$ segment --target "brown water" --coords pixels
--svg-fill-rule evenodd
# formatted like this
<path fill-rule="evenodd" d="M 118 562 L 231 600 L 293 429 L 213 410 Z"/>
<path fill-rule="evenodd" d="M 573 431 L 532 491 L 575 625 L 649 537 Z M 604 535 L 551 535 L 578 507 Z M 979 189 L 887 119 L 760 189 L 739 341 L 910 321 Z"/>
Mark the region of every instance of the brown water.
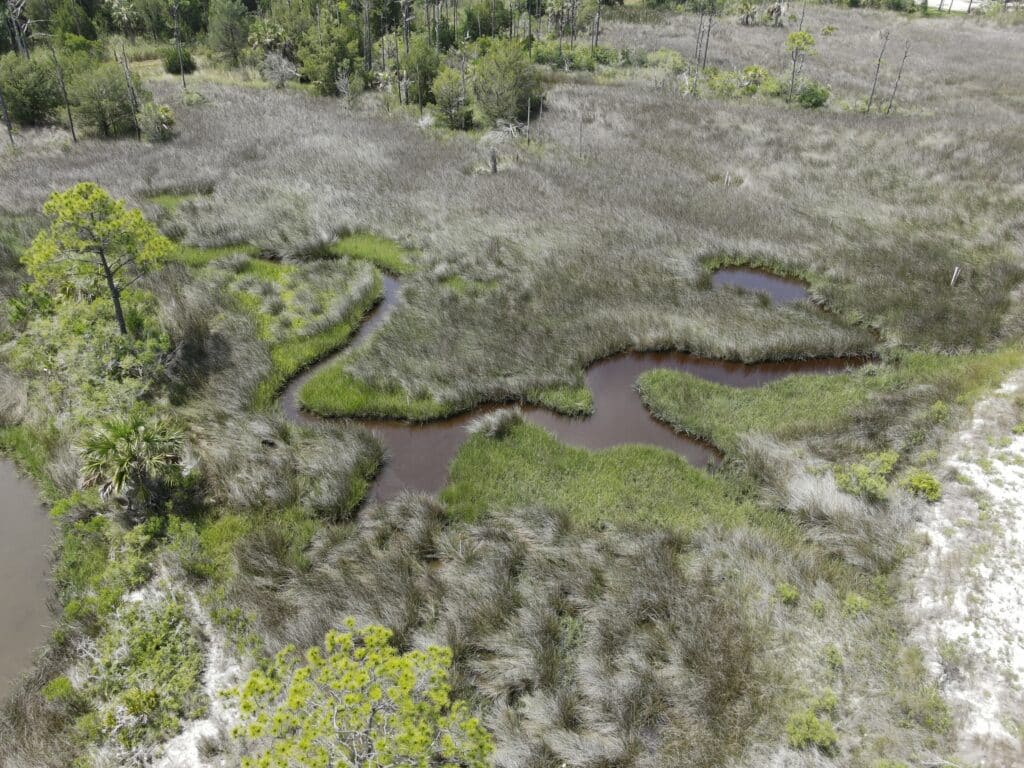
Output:
<path fill-rule="evenodd" d="M 732 287 L 767 295 L 774 304 L 791 303 L 809 298 L 807 287 L 802 281 L 792 278 L 782 277 L 760 269 L 744 267 L 728 267 L 717 270 L 712 274 L 711 281 L 712 288 Z"/>
<path fill-rule="evenodd" d="M 20 475 L 9 461 L 0 460 L 0 618 L 0 691 L 0 701 L 12 691 L 14 681 L 31 666 L 34 649 L 42 645 L 48 636 L 50 617 L 46 604 L 50 591 L 49 576 L 49 557 L 52 529 L 48 516 L 42 507 L 32 483 Z"/>
<path fill-rule="evenodd" d="M 864 361 L 856 358 L 816 359 L 755 364 L 743 364 L 702 358 L 679 352 L 627 352 L 598 361 L 586 371 L 585 381 L 594 398 L 594 414 L 586 418 L 570 418 L 539 407 L 525 407 L 523 412 L 529 421 L 544 427 L 565 443 L 595 450 L 623 444 L 652 444 L 675 452 L 695 466 L 704 467 L 715 464 L 720 456 L 711 445 L 678 433 L 652 417 L 635 390 L 635 382 L 642 373 L 656 368 L 682 371 L 710 381 L 740 388 L 755 387 L 790 375 L 838 373 Z M 386 448 L 387 460 L 374 485 L 370 497 L 381 501 L 406 490 L 436 493 L 446 484 L 450 462 L 467 435 L 466 427 L 477 417 L 502 406 L 489 403 L 452 418 L 424 423 L 411 423 L 394 420 L 359 420 L 376 434 Z M 807 298 L 806 290 L 800 283 L 801 295 L 795 297 L 791 280 L 752 270 L 729 269 L 729 273 L 743 273 L 739 278 L 767 293 L 772 302 L 781 303 Z M 384 299 L 371 313 L 347 347 L 355 347 L 384 322 L 399 297 L 399 285 L 395 279 L 384 276 Z M 293 380 L 282 394 L 282 409 L 294 422 L 315 423 L 320 417 L 299 410 L 297 392 L 321 367 L 332 364 L 338 356 L 332 356 Z"/>

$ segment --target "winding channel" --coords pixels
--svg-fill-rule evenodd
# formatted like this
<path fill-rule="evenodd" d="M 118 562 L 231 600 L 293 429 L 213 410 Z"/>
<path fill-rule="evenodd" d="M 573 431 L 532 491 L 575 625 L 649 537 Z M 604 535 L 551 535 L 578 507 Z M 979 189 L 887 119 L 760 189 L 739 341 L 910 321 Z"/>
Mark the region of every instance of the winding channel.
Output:
<path fill-rule="evenodd" d="M 638 376 L 651 369 L 666 369 L 685 372 L 706 380 L 739 388 L 755 387 L 793 374 L 824 374 L 841 372 L 863 361 L 859 358 L 829 358 L 748 364 L 708 359 L 680 352 L 627 352 L 597 361 L 586 370 L 585 381 L 594 398 L 594 414 L 584 418 L 567 417 L 541 407 L 523 406 L 524 418 L 551 431 L 561 442 L 593 450 L 624 444 L 648 444 L 672 450 L 696 467 L 710 467 L 720 456 L 709 444 L 678 433 L 655 419 L 644 406 L 634 387 Z M 386 500 L 405 490 L 437 493 L 446 483 L 450 463 L 468 434 L 466 428 L 477 416 L 506 406 L 491 403 L 443 420 L 418 423 L 397 420 L 359 419 L 386 447 L 386 460 L 369 494 L 372 500 Z M 345 348 L 321 361 L 292 380 L 281 395 L 281 407 L 288 418 L 297 423 L 310 424 L 321 422 L 324 418 L 300 409 L 298 393 L 308 380 L 326 366 L 332 365 L 348 350 L 364 342 L 387 318 L 398 300 L 400 288 L 397 280 L 384 274 L 384 295 Z M 802 282 L 747 268 L 720 269 L 711 277 L 714 289 L 732 287 L 766 294 L 773 303 L 789 303 L 809 298 Z"/>
<path fill-rule="evenodd" d="M 676 352 L 628 352 L 597 361 L 586 370 L 585 381 L 594 398 L 594 414 L 585 418 L 569 418 L 540 407 L 524 407 L 527 420 L 547 429 L 563 442 L 593 450 L 629 443 L 649 444 L 672 450 L 698 468 L 714 464 L 719 456 L 712 446 L 677 433 L 651 416 L 633 388 L 639 375 L 656 367 L 686 372 L 704 379 L 739 388 L 754 387 L 794 374 L 841 372 L 860 361 L 854 358 L 813 359 L 748 365 L 707 359 Z M 53 529 L 32 483 L 17 472 L 11 461 L 0 460 L 0 591 L 0 701 L 12 692 L 16 678 L 31 666 L 33 653 L 48 637 L 49 553 Z M 406 490 L 437 493 L 447 481 L 449 463 L 468 434 L 465 428 L 475 417 L 503 406 L 485 405 L 451 418 L 425 423 L 411 423 L 395 420 L 359 420 L 376 434 L 386 447 L 386 462 L 372 487 L 371 498 L 382 501 Z M 384 298 L 368 316 L 346 347 L 292 380 L 280 398 L 285 415 L 298 423 L 316 423 L 322 418 L 300 410 L 297 392 L 322 367 L 333 364 L 348 349 L 362 343 L 385 321 L 399 299 L 400 287 L 395 279 L 384 274 Z M 733 287 L 767 294 L 774 303 L 801 301 L 809 295 L 801 282 L 750 269 L 732 268 L 717 271 L 712 278 L 713 288 Z"/>
<path fill-rule="evenodd" d="M 53 529 L 33 484 L 18 472 L 11 461 L 0 459 L 0 587 L 0 673 L 0 702 L 13 691 L 15 680 L 31 666 L 34 650 L 42 645 L 48 636 L 51 618 L 46 604 L 50 593 L 49 572 L 49 553 Z"/>

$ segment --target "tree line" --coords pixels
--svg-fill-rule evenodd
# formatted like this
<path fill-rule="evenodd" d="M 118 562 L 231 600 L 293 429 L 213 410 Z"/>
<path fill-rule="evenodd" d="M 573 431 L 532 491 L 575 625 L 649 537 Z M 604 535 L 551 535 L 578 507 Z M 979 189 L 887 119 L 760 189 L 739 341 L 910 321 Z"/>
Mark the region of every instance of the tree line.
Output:
<path fill-rule="evenodd" d="M 595 0 L 357 0 L 327 3 L 313 0 L 0 0 L 0 113 L 13 143 L 12 124 L 31 126 L 61 121 L 75 134 L 76 124 L 102 136 L 130 135 L 166 138 L 174 119 L 168 108 L 154 105 L 131 68 L 126 50 L 161 44 L 165 70 L 181 76 L 183 89 L 197 62 L 193 54 L 200 46 L 218 66 L 257 68 L 269 82 L 280 86 L 299 81 L 319 94 L 349 98 L 372 86 L 394 93 L 402 103 L 421 107 L 436 103 L 439 116 L 452 128 L 526 120 L 540 108 L 541 89 L 533 67 L 535 43 L 543 61 L 590 69 L 599 58 L 601 5 Z"/>

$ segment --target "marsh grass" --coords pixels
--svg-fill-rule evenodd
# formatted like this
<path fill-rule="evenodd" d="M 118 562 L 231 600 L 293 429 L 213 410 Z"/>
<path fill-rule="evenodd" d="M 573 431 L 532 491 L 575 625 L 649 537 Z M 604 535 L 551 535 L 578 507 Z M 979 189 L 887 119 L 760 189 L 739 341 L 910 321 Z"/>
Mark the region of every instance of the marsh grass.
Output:
<path fill-rule="evenodd" d="M 763 684 L 751 658 L 756 645 L 751 630 L 760 623 L 736 592 L 676 569 L 681 543 L 672 536 L 653 532 L 631 543 L 609 532 L 579 535 L 563 517 L 535 511 L 483 518 L 473 527 L 447 525 L 443 510 L 421 499 L 409 498 L 364 513 L 356 528 L 337 532 L 335 539 L 314 547 L 308 568 L 282 567 L 271 551 L 275 545 L 265 538 L 249 538 L 239 550 L 240 573 L 229 599 L 241 607 L 260 605 L 258 627 L 270 648 L 285 642 L 300 644 L 346 612 L 361 621 L 382 620 L 395 629 L 400 648 L 442 642 L 455 650 L 454 684 L 460 695 L 468 695 L 496 736 L 500 765 L 534 766 L 548 753 L 563 761 L 589 755 L 586 764 L 649 765 L 652 754 L 668 759 L 679 740 L 687 739 L 694 764 L 709 764 L 737 748 L 735 725 L 754 722 L 742 699 Z M 700 628 L 713 623 L 727 632 L 728 642 L 718 644 L 712 659 Z M 655 727 L 660 721 L 678 724 L 665 732 Z M 635 623 L 639 616 L 647 617 L 645 630 Z M 436 558 L 439 568 L 429 568 L 427 558 Z"/>
<path fill-rule="evenodd" d="M 448 484 L 439 497 L 448 505 L 451 514 L 459 519 L 476 520 L 487 510 L 495 512 L 537 505 L 565 514 L 579 524 L 595 525 L 604 521 L 624 527 L 659 525 L 687 534 L 712 522 L 729 528 L 747 520 L 754 510 L 728 483 L 693 467 L 671 452 L 651 446 L 635 445 L 620 446 L 596 452 L 565 445 L 539 426 L 521 423 L 508 426 L 499 439 L 482 433 L 474 434 L 460 449 L 451 465 Z"/>
<path fill-rule="evenodd" d="M 389 239 L 363 232 L 356 232 L 338 238 L 327 247 L 327 251 L 332 255 L 367 261 L 377 267 L 393 275 L 401 275 L 410 272 L 414 267 L 415 254 Z"/>
<path fill-rule="evenodd" d="M 229 245 L 216 247 L 198 247 L 179 244 L 172 252 L 171 259 L 190 267 L 199 268 L 218 260 L 225 259 L 239 254 L 243 254 L 254 257 L 258 255 L 258 249 L 248 244 Z"/>
<path fill-rule="evenodd" d="M 987 346 L 1008 330 L 1004 319 L 1020 311 L 1013 289 L 1020 277 L 1015 240 L 1023 206 L 1014 172 L 991 158 L 1019 156 L 1024 151 L 1013 63 L 1022 56 L 1015 31 L 969 21 L 928 20 L 811 5 L 807 24 L 838 27 L 809 62 L 807 76 L 827 82 L 839 101 L 860 99 L 873 73 L 874 36 L 883 25 L 910 39 L 914 50 L 897 113 L 885 117 L 841 109 L 815 113 L 778 104 L 695 99 L 628 72 L 610 82 L 558 82 L 551 88 L 530 149 L 502 145 L 502 174 L 474 174 L 481 149 L 467 136 L 436 137 L 402 116 L 389 117 L 300 94 L 200 83 L 208 105 L 179 107 L 180 137 L 164 146 L 83 142 L 66 155 L 34 132 L 20 152 L 0 159 L 0 207 L 12 215 L 37 209 L 46 190 L 88 177 L 138 201 L 151 190 L 182 190 L 214 184 L 213 193 L 180 205 L 169 223 L 192 246 L 245 242 L 283 256 L 308 252 L 343 232 L 372 232 L 416 249 L 417 276 L 405 278 L 406 300 L 348 372 L 366 385 L 447 403 L 518 398 L 537 388 L 574 385 L 584 364 L 619 349 L 660 346 L 746 360 L 865 351 L 876 340 L 822 317 L 757 306 L 752 298 L 709 296 L 698 287 L 704 259 L 721 255 L 770 261 L 791 272 L 812 276 L 818 295 L 845 320 L 879 329 L 884 343 L 953 351 Z M 784 58 L 783 30 L 722 24 L 710 52 L 716 66 L 779 65 Z M 685 13 L 655 25 L 608 23 L 609 44 L 691 52 L 695 20 Z M 473 284 L 497 283 L 494 291 L 460 293 L 432 275 L 436 266 Z M 948 50 L 986 50 L 992 55 L 948 58 Z M 160 99 L 173 87 L 159 79 L 152 84 Z M 579 118 L 584 122 L 583 159 L 577 151 Z M 956 265 L 965 275 L 953 288 L 948 283 Z"/>
<path fill-rule="evenodd" d="M 455 650 L 455 688 L 485 716 L 503 766 L 688 766 L 823 764 L 824 757 L 785 751 L 784 719 L 834 687 L 839 765 L 871 765 L 877 756 L 936 765 L 946 753 L 934 686 L 920 664 L 905 663 L 890 576 L 919 503 L 897 490 L 885 506 L 845 493 L 816 453 L 838 459 L 883 443 L 921 447 L 936 402 L 966 402 L 1021 358 L 1010 347 L 987 355 L 938 355 L 997 346 L 1021 333 L 1019 237 L 1023 209 L 1018 169 L 1003 159 L 1022 155 L 1019 34 L 970 20 L 934 21 L 810 6 L 811 26 L 837 25 L 807 69 L 837 94 L 831 109 L 813 113 L 779 104 L 686 98 L 672 77 L 642 73 L 554 78 L 530 148 L 502 143 L 499 174 L 478 173 L 482 150 L 473 137 L 420 130 L 405 114 L 392 118 L 300 92 L 242 88 L 246 77 L 203 70 L 195 81 L 207 104 L 181 104 L 172 79 L 155 73 L 151 89 L 175 106 L 181 134 L 167 145 L 86 141 L 65 149 L 56 130 L 26 131 L 18 152 L 0 155 L 1 263 L 9 274 L 29 222 L 48 192 L 88 177 L 141 204 L 154 191 L 209 189 L 211 193 L 150 206 L 166 232 L 187 242 L 176 258 L 188 268 L 162 313 L 175 344 L 171 400 L 203 468 L 208 517 L 197 521 L 196 539 L 164 555 L 210 592 L 226 625 L 242 624 L 260 650 L 313 645 L 346 616 L 390 626 L 404 648 L 444 643 Z M 683 376 L 654 374 L 640 383 L 653 410 L 676 427 L 708 436 L 735 457 L 716 475 L 701 473 L 666 451 L 634 445 L 593 453 L 560 444 L 536 426 L 512 425 L 500 439 L 475 434 L 456 459 L 443 504 L 411 496 L 353 515 L 383 457 L 369 434 L 349 421 L 308 429 L 290 423 L 267 405 L 287 374 L 348 339 L 363 295 L 351 282 L 340 288 L 351 309 L 308 335 L 275 335 L 274 318 L 290 305 L 282 276 L 341 232 L 372 232 L 408 247 L 414 256 L 359 234 L 345 253 L 394 272 L 411 263 L 397 310 L 358 353 L 327 369 L 317 397 L 325 410 L 431 419 L 481 402 L 535 400 L 571 413 L 590 407 L 581 374 L 596 359 L 629 349 L 677 349 L 745 361 L 860 353 L 885 345 L 887 363 L 835 378 L 799 378 L 740 393 Z M 757 259 L 808 278 L 835 316 L 806 307 L 770 307 L 750 296 L 706 290 L 705 265 L 713 258 Z M 18 765 L 70 765 L 52 707 L 25 691 L 0 720 L 0 760 Z M 851 111 L 870 79 L 877 30 L 891 24 L 915 51 L 895 112 L 887 118 Z M 5 427 L 0 439 L 70 493 L 76 478 L 61 431 L 51 451 L 34 434 L 52 413 L 32 402 L 23 425 Z M 716 66 L 778 65 L 786 30 L 721 24 L 710 51 Z M 695 18 L 643 11 L 646 24 L 609 23 L 606 39 L 627 46 L 691 50 Z M 802 596 L 795 607 L 777 600 L 777 584 L 792 584 Z M 39 667 L 36 690 L 68 664 Z M 948 286 L 953 266 L 963 266 L 961 282 Z M 282 263 L 249 263 L 262 253 Z"/>
<path fill-rule="evenodd" d="M 354 307 L 347 320 L 310 336 L 275 344 L 271 349 L 271 371 L 259 386 L 253 400 L 254 407 L 260 410 L 271 408 L 277 396 L 288 381 L 304 369 L 333 351 L 342 348 L 358 328 L 360 321 L 373 306 L 377 298 L 374 294 L 369 293 L 361 304 Z"/>
<path fill-rule="evenodd" d="M 298 561 L 289 562 L 290 540 L 268 527 L 242 537 L 235 549 L 236 575 L 222 599 L 253 618 L 250 629 L 269 653 L 287 643 L 303 647 L 347 617 L 390 625 L 401 648 L 446 644 L 454 651 L 453 682 L 495 735 L 497 765 L 527 768 L 538 765 L 705 766 L 756 764 L 795 757 L 781 751 L 786 716 L 812 702 L 809 690 L 836 689 L 834 718 L 839 737 L 838 763 L 854 765 L 849 755 L 876 757 L 928 753 L 942 738 L 903 716 L 889 683 L 902 675 L 900 640 L 885 629 L 893 621 L 884 583 L 870 580 L 811 544 L 795 539 L 784 545 L 767 527 L 705 525 L 684 535 L 659 529 L 621 528 L 599 512 L 600 526 L 573 521 L 573 512 L 498 506 L 467 521 L 456 519 L 452 509 L 420 497 L 409 496 L 364 510 L 355 523 L 324 531 Z M 797 605 L 783 605 L 775 594 L 780 581 L 794 585 L 802 596 Z M 500 440 L 479 436 L 472 439 L 500 446 L 519 439 L 520 426 Z M 849 593 L 863 596 L 856 616 L 843 609 Z M 914 676 L 914 690 L 928 686 L 920 671 Z"/>
<path fill-rule="evenodd" d="M 1024 363 L 1024 353 L 1015 346 L 989 353 L 955 356 L 911 352 L 885 364 L 873 364 L 843 373 L 825 376 L 793 376 L 752 389 L 734 389 L 672 371 L 650 371 L 638 380 L 639 395 L 655 416 L 678 430 L 710 441 L 729 454 L 736 451 L 745 432 L 761 432 L 783 440 L 809 440 L 827 454 L 841 455 L 850 449 L 871 450 L 882 446 L 911 447 L 928 429 L 945 420 L 948 404 L 969 405 L 981 393 L 999 383 L 1012 370 Z"/>
<path fill-rule="evenodd" d="M 254 396 L 253 404 L 256 409 L 263 410 L 272 407 L 279 392 L 290 379 L 305 368 L 346 344 L 358 328 L 365 316 L 379 300 L 381 295 L 381 281 L 375 271 L 369 281 L 364 280 L 359 284 L 347 286 L 348 292 L 343 292 L 341 311 L 335 310 L 326 318 L 317 323 L 307 332 L 279 339 L 270 348 L 271 369 L 259 386 Z"/>

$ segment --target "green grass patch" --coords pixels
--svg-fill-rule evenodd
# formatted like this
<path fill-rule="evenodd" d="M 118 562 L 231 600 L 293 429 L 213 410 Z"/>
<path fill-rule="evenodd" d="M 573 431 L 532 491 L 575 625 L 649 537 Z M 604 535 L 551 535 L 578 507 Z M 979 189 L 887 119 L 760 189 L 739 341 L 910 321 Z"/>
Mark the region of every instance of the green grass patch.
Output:
<path fill-rule="evenodd" d="M 315 515 L 296 507 L 252 513 L 226 511 L 208 514 L 196 519 L 169 516 L 166 535 L 166 549 L 176 555 L 186 575 L 220 586 L 227 585 L 234 576 L 235 551 L 239 543 L 248 536 L 263 531 L 272 531 L 280 542 L 282 561 L 297 567 L 308 567 L 308 548 L 316 533 L 322 529 L 322 522 Z"/>
<path fill-rule="evenodd" d="M 295 265 L 256 258 L 250 258 L 238 271 L 238 275 L 252 275 L 266 281 L 276 283 L 282 283 L 291 272 L 295 270 Z"/>
<path fill-rule="evenodd" d="M 515 425 L 499 440 L 475 434 L 462 445 L 451 466 L 449 483 L 440 496 L 456 519 L 474 520 L 486 510 L 498 510 L 539 505 L 566 512 L 583 525 L 607 521 L 626 526 L 659 524 L 687 534 L 711 522 L 732 526 L 742 524 L 754 514 L 753 506 L 734 490 L 728 481 L 694 468 L 674 453 L 652 446 L 623 445 L 596 452 L 565 445 L 541 427 L 524 423 Z"/>
<path fill-rule="evenodd" d="M 477 402 L 444 403 L 427 395 L 413 396 L 401 390 L 381 390 L 358 379 L 345 370 L 344 361 L 340 362 L 317 373 L 299 392 L 299 401 L 303 408 L 323 416 L 337 417 L 399 419 L 417 422 L 448 418 L 477 406 Z M 525 399 L 529 403 L 539 405 L 569 416 L 585 416 L 593 412 L 593 400 L 590 392 L 584 385 L 547 388 L 530 392 Z"/>
<path fill-rule="evenodd" d="M 205 248 L 178 244 L 172 252 L 171 260 L 184 264 L 189 267 L 198 268 L 204 267 L 214 261 L 240 253 L 253 257 L 257 256 L 260 251 L 255 245 L 243 244 Z"/>
<path fill-rule="evenodd" d="M 340 238 L 327 247 L 329 254 L 367 261 L 393 275 L 405 274 L 415 269 L 411 258 L 413 253 L 389 239 L 380 237 L 369 233 L 357 232 Z"/>
<path fill-rule="evenodd" d="M 899 395 L 928 384 L 931 400 L 968 404 L 1000 382 L 1009 371 L 1024 364 L 1024 352 L 1014 347 L 990 353 L 949 356 L 922 352 L 909 354 L 891 364 L 867 366 L 847 373 L 832 375 L 802 375 L 788 377 L 758 388 L 736 389 L 709 382 L 688 374 L 662 370 L 647 372 L 637 381 L 641 397 L 654 416 L 681 431 L 710 441 L 727 453 L 736 450 L 739 435 L 751 431 L 767 433 L 785 440 L 843 432 L 870 413 L 885 416 L 883 409 L 893 409 L 893 417 L 899 417 Z"/>
<path fill-rule="evenodd" d="M 461 295 L 480 295 L 491 291 L 498 287 L 498 281 L 493 279 L 484 281 L 468 279 L 459 275 L 455 275 L 442 280 L 442 285 Z"/>
<path fill-rule="evenodd" d="M 194 193 L 176 193 L 166 192 L 147 196 L 146 199 L 150 202 L 156 204 L 168 214 L 174 214 L 183 203 L 203 197 L 205 193 L 196 192 Z"/>
<path fill-rule="evenodd" d="M 254 396 L 253 405 L 257 410 L 266 410 L 272 406 L 278 394 L 288 381 L 299 372 L 329 353 L 341 348 L 356 331 L 365 315 L 381 297 L 382 285 L 379 276 L 375 276 L 374 288 L 366 296 L 349 314 L 345 321 L 317 334 L 281 342 L 271 346 L 271 372 L 258 388 Z M 300 402 L 305 405 L 302 395 L 308 388 L 308 384 L 300 394 Z M 318 375 L 313 381 L 321 379 Z"/>
<path fill-rule="evenodd" d="M 299 392 L 299 402 L 305 409 L 324 416 L 338 417 L 343 416 L 362 418 L 389 418 L 425 421 L 448 417 L 460 409 L 449 404 L 442 403 L 428 396 L 413 397 L 399 390 L 380 390 L 357 379 L 346 371 L 342 361 L 317 373 Z"/>

